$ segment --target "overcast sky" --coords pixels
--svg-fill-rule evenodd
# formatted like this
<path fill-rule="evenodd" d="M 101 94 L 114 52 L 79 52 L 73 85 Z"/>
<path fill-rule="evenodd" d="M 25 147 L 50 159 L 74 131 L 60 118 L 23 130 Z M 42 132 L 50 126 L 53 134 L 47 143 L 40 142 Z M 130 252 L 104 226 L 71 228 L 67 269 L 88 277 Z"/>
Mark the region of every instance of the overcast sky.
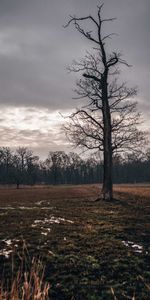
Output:
<path fill-rule="evenodd" d="M 0 0 L 0 112 L 0 146 L 8 146 L 12 147 L 27 146 L 43 157 L 51 150 L 68 150 L 69 146 L 60 129 L 63 120 L 59 113 L 67 114 L 74 108 L 78 106 L 77 101 L 72 99 L 74 95 L 73 90 L 75 86 L 75 74 L 69 74 L 66 68 L 73 60 L 84 56 L 86 49 L 91 45 L 71 27 L 64 29 L 63 26 L 67 21 L 70 15 L 85 16 L 89 14 L 95 15 L 98 1 L 92 0 Z M 132 86 L 137 85 L 139 90 L 137 100 L 139 104 L 139 108 L 143 113 L 145 121 L 145 128 L 150 125 L 150 109 L 149 92 L 150 70 L 150 60 L 149 56 L 150 50 L 150 0 L 103 0 L 104 4 L 103 13 L 104 17 L 117 17 L 117 20 L 106 27 L 106 33 L 115 32 L 119 34 L 114 37 L 110 47 L 115 50 L 119 50 L 123 53 L 124 57 L 133 67 L 127 70 L 124 69 L 124 77 Z"/>

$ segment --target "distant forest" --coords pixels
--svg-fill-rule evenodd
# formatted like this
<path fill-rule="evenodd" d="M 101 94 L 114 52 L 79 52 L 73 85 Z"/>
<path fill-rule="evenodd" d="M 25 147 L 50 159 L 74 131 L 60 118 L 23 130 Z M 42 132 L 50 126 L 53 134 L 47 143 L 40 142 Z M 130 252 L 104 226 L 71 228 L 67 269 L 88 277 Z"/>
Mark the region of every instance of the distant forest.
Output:
<path fill-rule="evenodd" d="M 30 185 L 39 184 L 51 184 L 55 185 L 60 184 L 75 184 L 98 183 L 102 183 L 103 171 L 103 162 L 94 154 L 88 158 L 84 159 L 80 157 L 77 153 L 71 152 L 68 154 L 62 151 L 49 152 L 48 157 L 43 161 L 39 159 L 39 157 L 34 155 L 32 151 L 24 147 L 21 147 L 14 151 L 7 147 L 0 147 L 0 184 L 16 184 L 17 187 L 22 184 Z M 123 156 L 116 154 L 113 159 L 113 183 L 135 183 L 150 182 L 150 149 L 141 155 L 129 154 Z"/>

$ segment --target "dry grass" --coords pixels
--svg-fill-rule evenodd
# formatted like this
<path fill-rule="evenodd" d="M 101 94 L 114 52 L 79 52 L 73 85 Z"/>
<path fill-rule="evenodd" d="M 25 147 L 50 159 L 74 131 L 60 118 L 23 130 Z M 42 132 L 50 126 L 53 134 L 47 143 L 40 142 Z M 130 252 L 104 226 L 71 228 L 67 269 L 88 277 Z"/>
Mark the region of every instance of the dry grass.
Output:
<path fill-rule="evenodd" d="M 127 194 L 133 197 L 134 196 L 135 196 L 141 199 L 142 198 L 150 198 L 150 185 L 146 184 L 140 185 L 132 184 L 134 185 L 114 185 L 114 192 L 119 192 L 123 193 L 127 195 Z"/>
<path fill-rule="evenodd" d="M 23 293 L 20 297 L 26 294 L 41 295 L 44 297 L 48 287 L 44 282 L 46 280 L 51 283 L 51 288 L 49 289 L 50 299 L 55 300 L 68 300 L 72 299 L 83 300 L 99 300 L 108 299 L 127 300 L 125 299 L 147 300 L 150 298 L 149 294 L 150 272 L 149 264 L 150 252 L 149 244 L 150 232 L 149 212 L 150 208 L 150 186 L 120 185 L 115 185 L 114 189 L 116 201 L 109 203 L 104 201 L 96 202 L 94 201 L 98 196 L 100 189 L 99 185 L 91 184 L 93 185 L 34 187 L 23 187 L 18 190 L 14 188 L 0 188 L 0 278 L 5 265 L 3 279 L 9 277 L 11 266 L 11 256 L 7 259 L 1 251 L 5 248 L 9 251 L 15 249 L 17 256 L 21 245 L 22 238 L 25 240 L 31 257 L 35 255 L 41 257 L 46 267 L 45 272 L 45 279 L 42 274 L 35 273 L 31 267 L 28 273 L 22 272 L 20 286 Z M 15 292 L 19 276 L 17 270 L 16 275 L 11 282 L 11 290 Z M 134 249 L 135 243 L 143 249 L 139 252 Z M 6 292 L 3 284 L 3 295 Z M 14 300 L 19 300 L 24 298 L 14 298 Z M 37 286 L 41 286 L 41 290 L 38 290 Z M 42 279 L 43 284 L 39 285 Z M 126 246 L 125 242 L 130 242 Z M 10 298 L 2 298 L 7 299 L 13 300 Z"/>
<path fill-rule="evenodd" d="M 16 189 L 16 186 L 0 186 L 0 203 L 5 203 L 6 200 L 19 201 L 23 196 L 23 200 L 27 200 L 27 197 L 35 197 L 36 199 L 37 200 L 42 198 L 49 199 L 49 197 L 55 198 L 59 198 L 61 192 L 61 199 L 72 198 L 86 198 L 84 197 L 93 198 L 100 194 L 101 186 L 102 185 L 96 184 L 88 184 L 90 185 L 86 185 L 68 186 L 51 186 L 37 185 L 32 187 L 28 186 L 21 186 L 19 190 Z M 118 193 L 120 192 L 126 195 L 134 196 L 138 196 L 140 198 L 150 198 L 150 184 L 120 184 L 116 185 L 115 183 L 114 188 L 114 193 Z"/>
<path fill-rule="evenodd" d="M 8 287 L 6 284 L 6 278 L 3 278 L 1 282 L 0 289 L 0 300 L 46 300 L 50 298 L 48 298 L 48 294 L 50 287 L 50 285 L 44 281 L 44 268 L 42 265 L 41 261 L 33 258 L 30 266 L 29 270 L 25 272 L 23 269 L 23 265 L 21 261 L 21 263 L 20 269 L 16 272 L 14 277 L 12 278 L 11 283 Z"/>

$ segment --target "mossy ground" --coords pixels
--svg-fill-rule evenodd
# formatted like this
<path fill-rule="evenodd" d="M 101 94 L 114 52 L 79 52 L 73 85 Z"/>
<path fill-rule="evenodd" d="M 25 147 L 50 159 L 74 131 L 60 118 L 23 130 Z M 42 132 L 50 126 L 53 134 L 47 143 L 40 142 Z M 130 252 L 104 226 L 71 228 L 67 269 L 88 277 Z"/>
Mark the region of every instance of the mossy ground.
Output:
<path fill-rule="evenodd" d="M 40 256 L 46 266 L 45 273 L 45 279 L 50 282 L 51 286 L 50 293 L 50 299 L 79 300 L 88 299 L 92 300 L 117 299 L 132 299 L 134 294 L 136 300 L 146 300 L 150 299 L 150 268 L 149 264 L 150 258 L 150 225 L 149 221 L 150 209 L 150 186 L 115 186 L 115 200 L 111 203 L 103 201 L 95 202 L 99 192 L 99 185 L 84 185 L 82 186 L 71 186 L 22 188 L 18 190 L 14 188 L 0 188 L 0 273 L 1 278 L 5 279 L 10 278 L 16 267 L 12 267 L 12 260 L 14 265 L 19 259 L 18 253 L 21 249 L 23 241 L 25 241 L 29 257 Z M 3 249 L 8 250 L 13 250 L 15 254 L 10 254 L 8 259 L 3 254 Z"/>

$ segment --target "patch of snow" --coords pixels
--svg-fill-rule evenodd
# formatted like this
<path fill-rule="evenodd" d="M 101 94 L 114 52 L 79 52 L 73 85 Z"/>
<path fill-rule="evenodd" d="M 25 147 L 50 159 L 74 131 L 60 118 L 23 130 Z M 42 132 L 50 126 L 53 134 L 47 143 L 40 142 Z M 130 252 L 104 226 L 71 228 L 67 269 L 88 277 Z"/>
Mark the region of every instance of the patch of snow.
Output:
<path fill-rule="evenodd" d="M 11 239 L 13 240 L 9 239 L 3 239 L 2 242 L 6 242 L 4 243 L 8 246 L 11 246 L 15 241 L 16 243 L 20 241 L 19 239 Z M 19 246 L 16 244 L 15 244 L 15 245 Z"/>
<path fill-rule="evenodd" d="M 52 207 L 41 207 L 42 210 L 52 210 L 54 208 Z"/>
<path fill-rule="evenodd" d="M 17 239 L 11 239 L 13 240 L 9 239 L 3 239 L 2 242 L 4 242 L 6 244 L 5 248 L 0 250 L 0 256 L 6 256 L 4 257 L 9 258 L 10 255 L 13 251 L 13 247 L 18 247 L 17 241 L 18 242 L 20 241 Z"/>
<path fill-rule="evenodd" d="M 74 224 L 74 221 L 70 220 L 66 220 L 66 222 L 73 224 Z"/>
<path fill-rule="evenodd" d="M 24 210 L 28 210 L 37 209 L 37 207 L 31 207 L 19 206 L 21 207 L 16 207 L 16 209 Z"/>
<path fill-rule="evenodd" d="M 132 247 L 133 248 L 137 250 L 135 251 L 139 251 L 142 252 L 143 248 L 142 246 L 137 244 L 133 244 Z"/>
<path fill-rule="evenodd" d="M 36 202 L 36 205 L 40 205 L 44 202 L 43 201 L 40 201 Z"/>
<path fill-rule="evenodd" d="M 8 250 L 4 248 L 5 249 L 0 250 L 0 256 L 6 256 L 4 257 L 9 258 L 10 254 L 13 252 L 12 249 Z"/>
<path fill-rule="evenodd" d="M 41 230 L 41 234 L 47 236 L 48 234 L 51 230 L 51 228 L 47 227 L 52 224 L 60 224 L 61 222 L 74 223 L 73 221 L 69 220 L 64 218 L 51 216 L 48 220 L 48 218 L 46 218 L 42 220 L 40 219 L 34 220 L 34 223 L 30 226 L 33 228 L 40 228 Z"/>
<path fill-rule="evenodd" d="M 39 220 L 35 220 L 34 223 L 35 224 L 43 223 L 43 221 Z"/>
<path fill-rule="evenodd" d="M 143 251 L 143 246 L 142 246 L 138 244 L 136 244 L 130 241 L 124 241 L 123 239 L 122 243 L 127 247 L 131 247 L 132 248 L 134 252 L 138 253 L 142 253 Z"/>
<path fill-rule="evenodd" d="M 51 216 L 50 219 L 46 218 L 43 220 L 38 219 L 40 220 L 34 220 L 34 222 L 31 226 L 31 227 L 35 227 L 39 225 L 43 225 L 54 224 L 60 224 L 61 222 L 65 222 L 73 224 L 74 222 L 70 220 L 64 218 Z"/>
<path fill-rule="evenodd" d="M 14 209 L 18 210 L 16 209 L 23 210 L 31 210 L 38 209 L 39 207 L 35 206 L 31 207 L 32 206 L 27 207 L 29 206 L 22 206 L 16 207 L 18 206 L 14 207 L 10 206 L 5 206 L 7 207 L 0 207 L 0 210 L 16 210 Z M 46 210 L 51 210 L 55 207 L 49 207 L 43 206 L 45 207 L 40 207 L 41 208 L 39 209 Z M 0 213 L 0 215 L 4 215 L 8 213 Z"/>
<path fill-rule="evenodd" d="M 36 202 L 36 205 L 40 206 L 41 205 L 47 203 L 45 204 L 50 205 L 50 202 L 46 200 L 43 200 Z"/>
<path fill-rule="evenodd" d="M 12 245 L 12 240 L 8 239 L 9 240 L 4 240 L 4 241 L 8 247 L 9 246 Z"/>
<path fill-rule="evenodd" d="M 49 254 L 53 256 L 55 256 L 55 254 L 51 251 L 49 249 L 48 254 Z"/>
<path fill-rule="evenodd" d="M 47 236 L 48 233 L 46 232 L 41 232 L 42 235 Z"/>
<path fill-rule="evenodd" d="M 5 206 L 7 207 L 0 207 L 0 210 L 14 210 L 16 208 L 9 206 Z"/>
<path fill-rule="evenodd" d="M 0 217 L 1 216 L 7 215 L 7 212 L 2 212 L 4 213 L 0 213 Z"/>

